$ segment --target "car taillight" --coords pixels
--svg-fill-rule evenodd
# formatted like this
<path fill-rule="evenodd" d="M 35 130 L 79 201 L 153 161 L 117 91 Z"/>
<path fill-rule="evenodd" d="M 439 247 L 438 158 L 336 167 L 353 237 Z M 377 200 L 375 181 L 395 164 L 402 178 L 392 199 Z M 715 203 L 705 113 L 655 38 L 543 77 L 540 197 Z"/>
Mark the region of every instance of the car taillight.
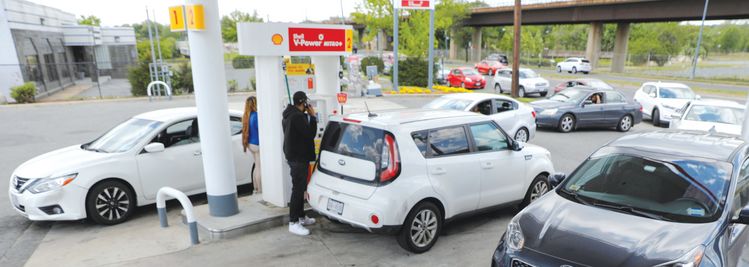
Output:
<path fill-rule="evenodd" d="M 381 159 L 381 165 L 380 182 L 385 182 L 393 180 L 399 175 L 400 169 L 400 161 L 399 152 L 395 141 L 393 135 L 386 133 L 382 150 Z"/>
<path fill-rule="evenodd" d="M 536 116 L 536 112 L 534 111 L 532 111 L 532 116 L 535 120 Z"/>

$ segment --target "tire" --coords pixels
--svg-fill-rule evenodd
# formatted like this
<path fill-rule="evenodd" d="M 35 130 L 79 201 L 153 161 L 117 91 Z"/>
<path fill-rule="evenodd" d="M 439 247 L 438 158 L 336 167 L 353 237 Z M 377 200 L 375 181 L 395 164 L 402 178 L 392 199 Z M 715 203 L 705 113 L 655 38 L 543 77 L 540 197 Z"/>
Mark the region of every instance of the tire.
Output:
<path fill-rule="evenodd" d="M 570 114 L 565 114 L 560 118 L 560 122 L 558 128 L 560 132 L 566 133 L 570 132 L 575 129 L 575 124 L 576 124 L 574 116 Z"/>
<path fill-rule="evenodd" d="M 86 198 L 86 209 L 89 220 L 90 219 L 98 224 L 109 225 L 113 225 L 121 223 L 129 219 L 133 213 L 136 207 L 135 196 L 130 187 L 120 181 L 110 180 L 106 180 L 95 185 L 89 192 Z"/>
<path fill-rule="evenodd" d="M 562 72 L 562 70 L 561 66 L 557 66 L 557 72 L 560 73 Z"/>
<path fill-rule="evenodd" d="M 536 200 L 540 197 L 547 193 L 552 189 L 548 181 L 548 177 L 544 174 L 540 174 L 534 178 L 534 179 L 531 183 L 523 200 L 521 203 L 521 207 L 525 207 Z"/>
<path fill-rule="evenodd" d="M 494 90 L 495 88 L 495 93 L 500 94 L 504 93 L 502 91 L 502 89 L 499 83 L 497 83 L 496 85 L 495 83 Z"/>
<path fill-rule="evenodd" d="M 661 127 L 661 123 L 659 111 L 658 109 L 654 109 L 651 114 L 652 114 L 652 121 L 653 125 L 657 127 Z"/>
<path fill-rule="evenodd" d="M 442 230 L 443 216 L 439 208 L 433 202 L 425 201 L 416 205 L 411 211 L 407 217 L 397 237 L 398 243 L 405 250 L 415 253 L 422 253 L 428 251 L 437 241 Z M 422 221 L 427 221 L 427 223 L 419 223 Z"/>
<path fill-rule="evenodd" d="M 588 74 L 591 72 L 583 72 L 583 74 L 587 75 Z"/>
<path fill-rule="evenodd" d="M 617 125 L 617 130 L 621 132 L 626 132 L 630 130 L 633 125 L 633 120 L 631 115 L 624 115 L 619 121 Z"/>
<path fill-rule="evenodd" d="M 575 74 L 577 74 L 578 71 L 577 71 L 576 67 L 573 67 L 572 69 L 572 73 Z"/>
<path fill-rule="evenodd" d="M 518 97 L 525 97 L 525 91 L 523 86 L 519 86 L 518 91 Z"/>
<path fill-rule="evenodd" d="M 514 138 L 516 141 L 527 142 L 528 142 L 529 137 L 529 133 L 527 129 L 524 127 L 522 127 L 515 133 Z"/>
<path fill-rule="evenodd" d="M 547 96 L 548 92 L 541 92 L 538 94 L 542 97 L 543 97 Z"/>

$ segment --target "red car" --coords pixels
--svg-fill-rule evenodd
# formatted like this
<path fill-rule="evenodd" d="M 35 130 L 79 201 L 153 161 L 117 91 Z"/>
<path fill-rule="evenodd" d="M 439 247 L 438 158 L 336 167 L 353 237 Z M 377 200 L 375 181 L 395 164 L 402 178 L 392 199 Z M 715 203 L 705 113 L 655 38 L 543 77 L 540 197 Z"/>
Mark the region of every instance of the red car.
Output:
<path fill-rule="evenodd" d="M 482 75 L 478 73 L 473 69 L 467 67 L 463 67 L 451 70 L 447 77 L 448 85 L 462 87 L 468 89 L 485 89 L 486 81 Z"/>
<path fill-rule="evenodd" d="M 477 64 L 476 63 L 475 68 L 479 73 L 489 75 L 494 75 L 494 74 L 497 70 L 502 68 L 506 66 L 499 61 L 483 60 Z"/>

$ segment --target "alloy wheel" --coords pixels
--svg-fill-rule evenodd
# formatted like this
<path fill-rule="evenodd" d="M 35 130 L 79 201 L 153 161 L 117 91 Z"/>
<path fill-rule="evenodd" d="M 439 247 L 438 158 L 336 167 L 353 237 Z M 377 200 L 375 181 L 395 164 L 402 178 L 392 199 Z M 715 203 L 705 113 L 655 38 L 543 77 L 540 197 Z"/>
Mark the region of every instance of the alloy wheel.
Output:
<path fill-rule="evenodd" d="M 631 128 L 632 122 L 632 118 L 631 120 L 630 116 L 625 116 L 621 119 L 620 126 L 621 131 L 627 131 Z"/>
<path fill-rule="evenodd" d="M 522 142 L 527 142 L 528 140 L 528 132 L 523 127 L 516 132 L 514 140 Z"/>
<path fill-rule="evenodd" d="M 130 200 L 126 192 L 117 187 L 112 186 L 106 188 L 99 193 L 96 198 L 95 209 L 101 217 L 111 221 L 115 221 L 120 219 L 127 213 L 130 208 Z"/>
<path fill-rule="evenodd" d="M 530 201 L 532 202 L 539 198 L 549 191 L 549 188 L 546 182 L 538 180 L 534 185 L 530 195 Z"/>
<path fill-rule="evenodd" d="M 560 122 L 561 126 L 560 128 L 561 128 L 563 132 L 567 132 L 571 131 L 574 125 L 574 119 L 570 116 L 564 116 Z"/>
<path fill-rule="evenodd" d="M 424 247 L 428 246 L 437 235 L 438 220 L 437 216 L 433 211 L 428 209 L 424 209 L 419 212 L 414 219 L 411 225 L 410 232 L 410 236 L 413 243 L 418 247 Z"/>

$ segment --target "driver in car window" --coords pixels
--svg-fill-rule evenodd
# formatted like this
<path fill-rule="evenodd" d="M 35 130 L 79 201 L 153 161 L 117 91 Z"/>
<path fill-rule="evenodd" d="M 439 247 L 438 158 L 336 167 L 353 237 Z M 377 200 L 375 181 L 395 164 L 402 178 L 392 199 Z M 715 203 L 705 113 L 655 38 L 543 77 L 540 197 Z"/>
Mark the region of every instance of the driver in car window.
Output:
<path fill-rule="evenodd" d="M 593 104 L 602 104 L 602 102 L 600 94 L 593 94 L 590 98 L 589 100 L 591 100 Z"/>

